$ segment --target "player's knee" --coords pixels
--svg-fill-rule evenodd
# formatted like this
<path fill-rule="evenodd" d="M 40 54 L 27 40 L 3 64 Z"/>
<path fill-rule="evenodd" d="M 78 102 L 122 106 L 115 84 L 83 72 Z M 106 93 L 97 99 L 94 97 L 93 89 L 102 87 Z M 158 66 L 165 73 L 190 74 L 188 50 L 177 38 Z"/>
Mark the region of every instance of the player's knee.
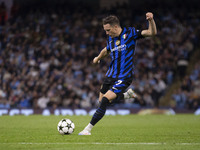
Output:
<path fill-rule="evenodd" d="M 109 103 L 108 97 L 107 99 L 104 95 L 101 101 L 101 104 L 106 105 Z"/>
<path fill-rule="evenodd" d="M 123 100 L 124 98 L 124 94 L 123 93 L 119 93 L 116 98 L 118 100 Z"/>
<path fill-rule="evenodd" d="M 99 97 L 99 103 L 101 103 L 103 97 Z"/>

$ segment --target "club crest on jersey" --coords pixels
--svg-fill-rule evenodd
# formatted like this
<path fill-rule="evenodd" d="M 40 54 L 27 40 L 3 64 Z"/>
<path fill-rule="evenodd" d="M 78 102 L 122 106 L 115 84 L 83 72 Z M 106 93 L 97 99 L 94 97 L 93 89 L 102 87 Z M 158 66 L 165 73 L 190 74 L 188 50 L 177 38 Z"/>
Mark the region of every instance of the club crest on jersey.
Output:
<path fill-rule="evenodd" d="M 118 40 L 114 43 L 117 45 L 121 44 L 120 43 L 120 40 Z"/>
<path fill-rule="evenodd" d="M 126 33 L 125 35 L 124 33 L 123 38 L 126 39 L 127 35 Z"/>

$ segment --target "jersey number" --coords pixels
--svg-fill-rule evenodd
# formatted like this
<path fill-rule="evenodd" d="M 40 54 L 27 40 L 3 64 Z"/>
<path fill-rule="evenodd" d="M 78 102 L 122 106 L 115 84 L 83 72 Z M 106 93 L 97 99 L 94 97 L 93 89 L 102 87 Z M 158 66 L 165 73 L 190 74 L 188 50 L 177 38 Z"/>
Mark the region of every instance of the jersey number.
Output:
<path fill-rule="evenodd" d="M 119 82 L 115 85 L 118 85 L 122 83 L 122 80 L 118 80 L 117 82 Z"/>

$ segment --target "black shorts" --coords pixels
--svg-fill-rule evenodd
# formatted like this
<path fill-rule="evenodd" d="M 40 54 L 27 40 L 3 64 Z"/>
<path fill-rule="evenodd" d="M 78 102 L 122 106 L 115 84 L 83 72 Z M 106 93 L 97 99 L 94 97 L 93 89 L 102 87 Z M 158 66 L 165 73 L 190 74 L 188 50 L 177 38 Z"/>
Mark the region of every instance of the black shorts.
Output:
<path fill-rule="evenodd" d="M 116 95 L 118 95 L 124 93 L 127 88 L 129 87 L 132 82 L 132 78 L 133 80 L 132 76 L 131 78 L 124 78 L 118 79 L 110 78 L 106 78 L 104 81 L 100 91 L 103 95 L 104 94 L 109 90 L 113 91 Z"/>

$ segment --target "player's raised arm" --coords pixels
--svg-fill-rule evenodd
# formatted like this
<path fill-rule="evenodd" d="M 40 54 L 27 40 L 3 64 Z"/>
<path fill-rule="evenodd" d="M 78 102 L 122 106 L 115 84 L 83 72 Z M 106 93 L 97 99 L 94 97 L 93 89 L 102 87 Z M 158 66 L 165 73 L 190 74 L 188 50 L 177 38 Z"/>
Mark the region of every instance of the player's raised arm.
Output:
<path fill-rule="evenodd" d="M 153 36 L 157 34 L 157 30 L 155 22 L 153 18 L 153 14 L 151 12 L 147 12 L 149 13 L 146 13 L 146 19 L 148 20 L 149 24 L 149 26 L 147 30 L 143 30 L 141 33 L 141 35 L 146 37 L 149 36 Z"/>
<path fill-rule="evenodd" d="M 103 49 L 102 50 L 99 54 L 98 56 L 93 59 L 93 63 L 96 64 L 100 62 L 100 60 L 107 56 L 109 53 L 106 48 L 106 47 Z"/>

